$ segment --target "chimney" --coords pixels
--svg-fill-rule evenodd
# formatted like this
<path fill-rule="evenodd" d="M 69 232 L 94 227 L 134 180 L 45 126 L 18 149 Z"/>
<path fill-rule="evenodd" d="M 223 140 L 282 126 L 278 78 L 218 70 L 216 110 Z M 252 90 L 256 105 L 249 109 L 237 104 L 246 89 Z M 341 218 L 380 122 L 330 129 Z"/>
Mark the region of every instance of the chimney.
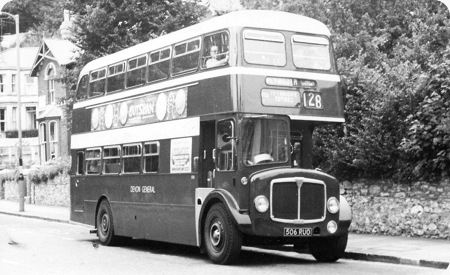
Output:
<path fill-rule="evenodd" d="M 68 10 L 64 10 L 64 20 L 61 25 L 60 28 L 62 39 L 68 40 L 72 38 L 72 34 L 71 30 L 72 26 L 72 23 L 70 19 L 70 11 Z"/>

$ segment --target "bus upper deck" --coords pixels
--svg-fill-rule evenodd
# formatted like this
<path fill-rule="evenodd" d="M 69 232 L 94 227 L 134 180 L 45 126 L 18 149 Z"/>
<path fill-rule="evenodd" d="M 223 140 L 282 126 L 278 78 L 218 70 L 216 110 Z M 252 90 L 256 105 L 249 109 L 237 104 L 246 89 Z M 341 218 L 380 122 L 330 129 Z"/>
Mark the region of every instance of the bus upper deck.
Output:
<path fill-rule="evenodd" d="M 343 108 L 341 96 L 339 92 L 340 78 L 337 71 L 330 40 L 330 34 L 325 25 L 313 19 L 287 13 L 267 11 L 241 11 L 214 18 L 207 21 L 95 60 L 87 64 L 81 72 L 77 92 L 77 101 L 74 106 L 74 116 L 88 123 L 73 127 L 73 134 L 135 125 L 224 112 L 242 112 L 282 114 L 289 115 L 292 119 L 325 122 L 343 122 Z"/>

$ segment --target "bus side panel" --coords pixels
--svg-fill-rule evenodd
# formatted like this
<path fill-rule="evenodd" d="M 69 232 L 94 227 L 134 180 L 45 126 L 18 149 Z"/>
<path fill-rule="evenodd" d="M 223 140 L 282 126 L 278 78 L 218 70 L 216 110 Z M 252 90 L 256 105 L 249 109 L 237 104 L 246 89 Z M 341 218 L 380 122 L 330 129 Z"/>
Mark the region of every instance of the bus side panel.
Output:
<path fill-rule="evenodd" d="M 82 133 L 89 132 L 91 129 L 91 109 L 87 109 L 83 108 L 81 109 L 74 109 L 72 112 L 72 121 L 76 122 L 77 123 L 72 123 L 72 134 Z"/>
<path fill-rule="evenodd" d="M 166 208 L 165 209 L 165 215 L 167 226 L 167 232 L 170 237 L 166 240 L 169 242 L 191 245 L 197 245 L 195 225 L 195 207 L 194 203 L 195 199 L 195 190 L 198 184 L 197 174 L 182 174 L 178 175 L 172 174 L 164 177 L 164 181 L 166 186 L 165 201 Z"/>
<path fill-rule="evenodd" d="M 71 176 L 70 179 L 70 200 L 71 204 L 70 215 L 70 220 L 75 222 L 82 223 L 86 223 L 84 216 L 83 197 L 84 199 L 84 177 L 75 177 Z"/>
<path fill-rule="evenodd" d="M 235 101 L 234 94 L 231 90 L 231 75 L 227 75 L 203 80 L 196 85 L 189 88 L 187 104 L 187 115 L 190 117 L 205 114 L 219 113 L 229 111 L 233 111 L 233 101 Z"/>

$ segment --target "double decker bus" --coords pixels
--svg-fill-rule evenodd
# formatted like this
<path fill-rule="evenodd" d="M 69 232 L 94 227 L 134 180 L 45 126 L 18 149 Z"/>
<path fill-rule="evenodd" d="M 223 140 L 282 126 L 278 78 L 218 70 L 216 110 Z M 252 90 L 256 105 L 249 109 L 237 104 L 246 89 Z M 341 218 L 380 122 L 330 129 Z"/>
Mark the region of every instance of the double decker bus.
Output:
<path fill-rule="evenodd" d="M 242 245 L 276 245 L 293 244 L 295 248 L 306 248 L 319 261 L 330 262 L 338 260 L 345 251 L 351 219 L 351 208 L 341 195 L 337 179 L 313 167 L 313 130 L 317 125 L 344 122 L 341 88 L 328 28 L 317 20 L 294 14 L 272 11 L 239 11 L 224 15 L 97 59 L 87 64 L 81 71 L 77 88 L 77 101 L 74 105 L 71 142 L 72 167 L 70 185 L 72 221 L 94 226 L 102 245 L 117 245 L 125 238 L 137 238 L 196 246 L 216 264 L 231 264 L 238 258 Z"/>

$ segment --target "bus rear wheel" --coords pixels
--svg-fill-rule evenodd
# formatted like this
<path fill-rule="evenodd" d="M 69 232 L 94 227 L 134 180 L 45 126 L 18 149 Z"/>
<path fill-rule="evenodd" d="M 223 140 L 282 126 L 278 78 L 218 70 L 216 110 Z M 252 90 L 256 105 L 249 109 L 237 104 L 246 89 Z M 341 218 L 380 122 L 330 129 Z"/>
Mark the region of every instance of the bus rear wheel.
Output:
<path fill-rule="evenodd" d="M 219 203 L 220 204 L 213 205 L 209 211 L 206 218 L 203 232 L 205 248 L 207 254 L 214 264 L 231 264 L 236 261 L 240 253 L 242 245 L 242 234 L 234 223 L 230 215 L 223 204 Z"/>
<path fill-rule="evenodd" d="M 346 234 L 341 236 L 335 237 L 319 238 L 315 238 L 309 242 L 309 246 L 311 253 L 316 260 L 320 262 L 334 262 L 341 258 L 343 255 L 347 246 L 348 234 Z"/>
<path fill-rule="evenodd" d="M 100 205 L 98 209 L 96 220 L 97 234 L 102 245 L 109 246 L 117 245 L 119 242 L 119 237 L 114 234 L 114 221 L 110 205 L 108 201 L 103 200 Z"/>

